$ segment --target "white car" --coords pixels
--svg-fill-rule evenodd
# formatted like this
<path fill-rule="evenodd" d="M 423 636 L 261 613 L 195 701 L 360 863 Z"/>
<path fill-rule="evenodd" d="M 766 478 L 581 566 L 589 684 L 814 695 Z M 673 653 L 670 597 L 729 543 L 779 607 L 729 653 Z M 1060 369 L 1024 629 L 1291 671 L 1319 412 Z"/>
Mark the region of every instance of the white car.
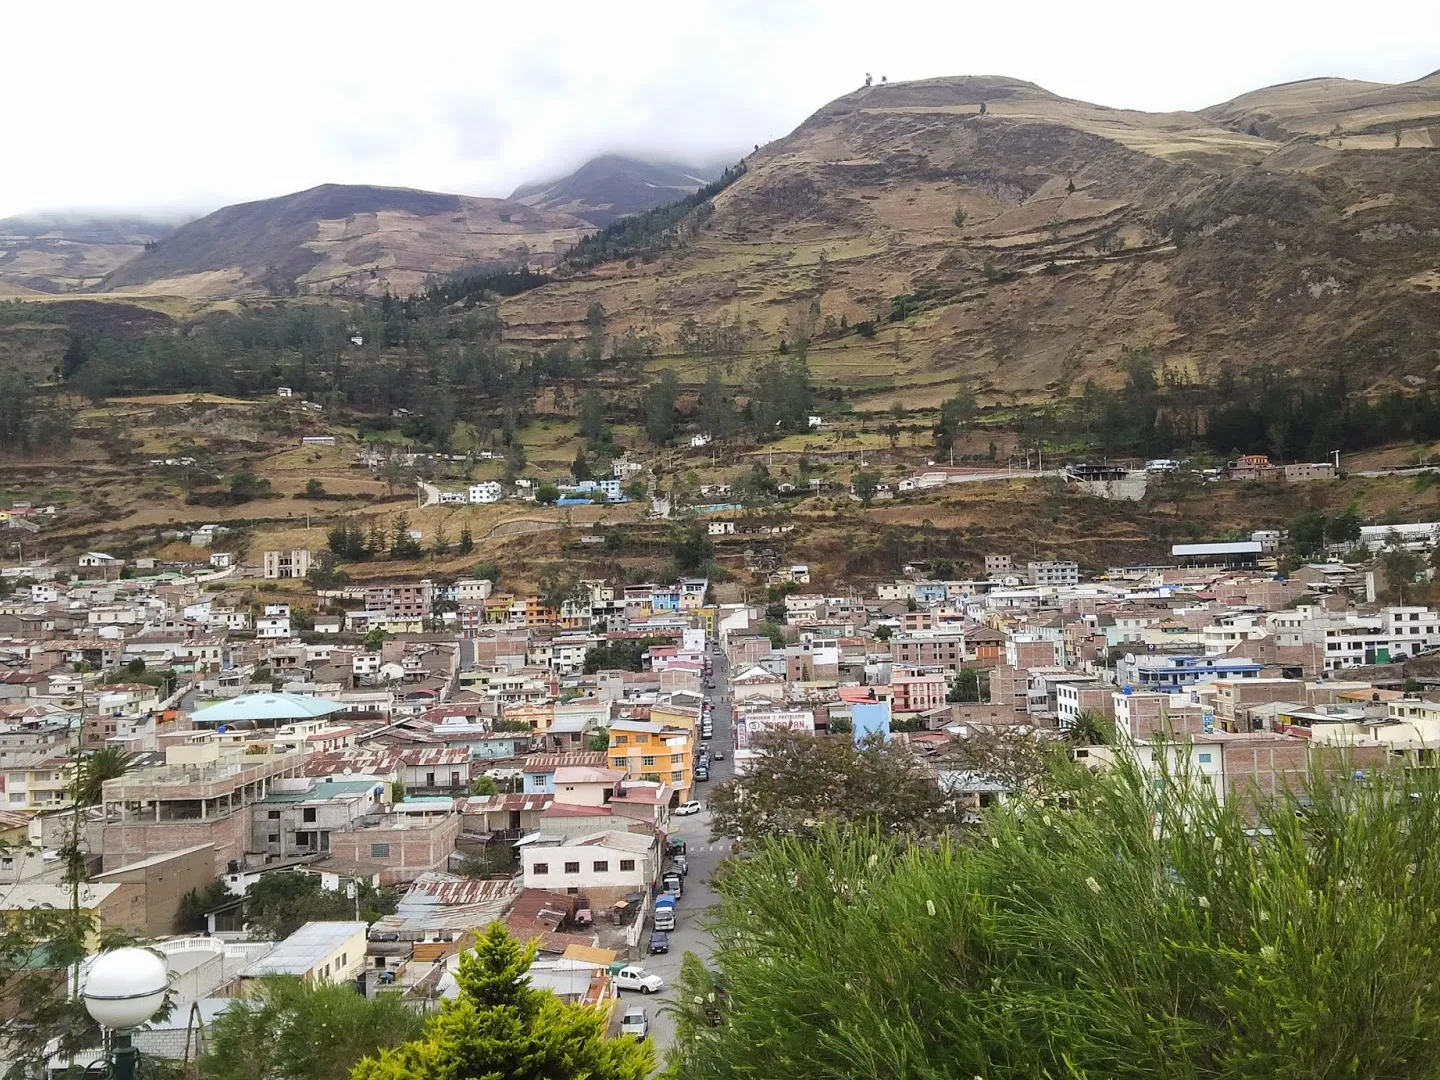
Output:
<path fill-rule="evenodd" d="M 631 1035 L 644 1039 L 648 1034 L 648 1013 L 644 1007 L 632 1007 L 625 1012 L 622 1019 L 621 1032 L 625 1035 Z"/>
<path fill-rule="evenodd" d="M 615 982 L 618 989 L 625 990 L 638 990 L 644 994 L 657 992 L 664 987 L 664 981 L 660 976 L 649 973 L 643 968 L 632 966 L 627 966 L 615 974 Z"/>
<path fill-rule="evenodd" d="M 703 805 L 697 800 L 691 800 L 678 805 L 674 812 L 678 816 L 685 816 L 700 813 Z"/>

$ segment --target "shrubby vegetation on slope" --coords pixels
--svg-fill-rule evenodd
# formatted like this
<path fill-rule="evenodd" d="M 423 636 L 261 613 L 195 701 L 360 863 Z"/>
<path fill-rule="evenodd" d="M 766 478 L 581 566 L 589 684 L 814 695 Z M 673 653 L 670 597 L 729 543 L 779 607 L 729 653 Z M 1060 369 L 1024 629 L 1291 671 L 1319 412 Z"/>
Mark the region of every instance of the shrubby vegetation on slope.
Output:
<path fill-rule="evenodd" d="M 1105 778 L 1072 777 L 1067 799 L 1028 802 L 995 812 L 971 835 L 909 846 L 872 832 L 822 829 L 816 839 L 767 841 L 723 870 L 711 971 L 687 962 L 681 989 L 680 1045 L 671 1063 L 675 1077 L 983 1078 L 1324 1077 L 1406 1078 L 1433 1074 L 1440 1009 L 1440 959 L 1432 948 L 1440 903 L 1440 863 L 1432 843 L 1440 824 L 1440 784 L 1431 778 L 1381 777 L 1316 787 L 1303 796 L 1252 805 L 1254 817 L 1178 780 L 1157 793 L 1139 773 L 1122 771 Z"/>

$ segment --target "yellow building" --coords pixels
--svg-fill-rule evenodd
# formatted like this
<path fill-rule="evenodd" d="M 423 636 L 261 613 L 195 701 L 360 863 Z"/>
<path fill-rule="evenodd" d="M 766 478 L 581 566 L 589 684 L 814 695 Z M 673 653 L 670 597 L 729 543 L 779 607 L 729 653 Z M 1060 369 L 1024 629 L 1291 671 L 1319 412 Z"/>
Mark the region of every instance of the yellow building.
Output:
<path fill-rule="evenodd" d="M 650 707 L 650 721 L 685 732 L 690 737 L 693 744 L 700 727 L 700 709 L 658 702 Z"/>
<path fill-rule="evenodd" d="M 682 800 L 687 798 L 693 785 L 693 737 L 690 733 L 652 721 L 616 720 L 610 725 L 610 744 L 608 755 L 610 768 L 625 771 L 627 779 L 660 781 L 672 785 Z"/>

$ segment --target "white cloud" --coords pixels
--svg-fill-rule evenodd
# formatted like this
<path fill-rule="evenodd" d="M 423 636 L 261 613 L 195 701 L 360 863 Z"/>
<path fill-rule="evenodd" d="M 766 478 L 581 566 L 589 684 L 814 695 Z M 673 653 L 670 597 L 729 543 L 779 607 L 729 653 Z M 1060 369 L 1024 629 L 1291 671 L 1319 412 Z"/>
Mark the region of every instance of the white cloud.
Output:
<path fill-rule="evenodd" d="M 1198 108 L 1268 84 L 1321 74 L 1403 82 L 1440 67 L 1440 7 L 1424 0 L 1379 0 L 1366 5 L 1360 34 L 1355 4 L 1261 0 L 1190 5 L 1122 2 L 963 5 L 944 0 L 894 4 L 846 0 L 779 2 L 486 3 L 260 2 L 238 6 L 141 2 L 11 5 L 5 16 L 6 153 L 0 163 L 0 215 L 49 207 L 211 208 L 225 202 L 272 196 L 327 181 L 403 185 L 476 194 L 505 194 L 522 181 L 556 174 L 601 150 L 630 150 L 677 159 L 714 160 L 784 134 L 828 100 L 857 86 L 867 71 L 897 80 L 938 75 L 997 74 L 1030 79 L 1057 93 L 1115 106 L 1154 109 Z"/>

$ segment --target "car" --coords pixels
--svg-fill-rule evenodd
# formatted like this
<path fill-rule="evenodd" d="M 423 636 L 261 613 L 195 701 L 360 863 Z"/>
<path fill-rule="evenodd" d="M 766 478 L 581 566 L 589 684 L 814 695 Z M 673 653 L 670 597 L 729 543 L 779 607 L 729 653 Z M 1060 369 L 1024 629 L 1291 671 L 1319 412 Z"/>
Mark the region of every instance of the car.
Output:
<path fill-rule="evenodd" d="M 691 800 L 678 805 L 674 813 L 678 816 L 686 816 L 699 813 L 702 808 L 701 803 L 697 800 Z"/>
<path fill-rule="evenodd" d="M 643 968 L 631 965 L 623 968 L 613 977 L 618 990 L 638 990 L 644 994 L 656 993 L 664 987 L 664 981 L 660 976 L 649 973 Z"/>
<path fill-rule="evenodd" d="M 702 730 L 702 739 L 707 740 L 714 737 L 714 733 L 713 728 L 707 725 Z"/>
<path fill-rule="evenodd" d="M 718 762 L 725 760 L 725 754 L 723 750 L 717 749 L 711 755 L 713 760 Z"/>
<path fill-rule="evenodd" d="M 643 1040 L 648 1034 L 648 1014 L 646 1009 L 637 1006 L 627 1009 L 622 1018 L 621 1031 L 623 1035 L 632 1035 Z"/>
<path fill-rule="evenodd" d="M 648 950 L 651 955 L 658 954 L 668 954 L 668 934 L 661 931 L 654 931 L 650 938 Z"/>
<path fill-rule="evenodd" d="M 696 782 L 708 782 L 709 778 L 709 769 L 704 766 L 700 766 L 695 769 L 694 778 Z"/>
<path fill-rule="evenodd" d="M 670 870 L 662 874 L 662 885 L 666 892 L 678 896 L 683 895 L 683 875 L 677 870 Z"/>

